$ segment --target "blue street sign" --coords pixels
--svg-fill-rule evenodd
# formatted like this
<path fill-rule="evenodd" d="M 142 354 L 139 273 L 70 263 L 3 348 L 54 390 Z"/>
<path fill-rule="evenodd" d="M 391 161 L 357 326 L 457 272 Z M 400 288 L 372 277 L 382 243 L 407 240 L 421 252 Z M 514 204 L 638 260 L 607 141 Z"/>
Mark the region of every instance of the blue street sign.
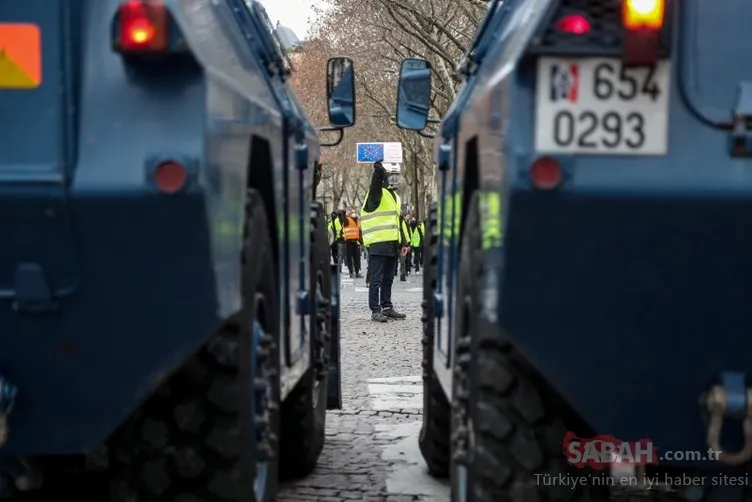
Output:
<path fill-rule="evenodd" d="M 377 161 L 382 161 L 384 158 L 384 143 L 357 143 L 357 163 L 373 163 Z"/>

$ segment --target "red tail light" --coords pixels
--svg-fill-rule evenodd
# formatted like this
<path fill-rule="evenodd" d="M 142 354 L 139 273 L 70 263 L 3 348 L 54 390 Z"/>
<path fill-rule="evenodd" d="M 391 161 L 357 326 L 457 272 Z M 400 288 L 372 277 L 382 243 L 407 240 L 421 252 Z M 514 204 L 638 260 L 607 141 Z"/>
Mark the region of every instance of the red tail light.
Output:
<path fill-rule="evenodd" d="M 532 185 L 537 189 L 542 190 L 552 190 L 556 188 L 563 182 L 564 174 L 560 164 L 554 159 L 550 157 L 540 157 L 532 164 L 530 173 Z"/>
<path fill-rule="evenodd" d="M 627 64 L 654 64 L 658 58 L 660 43 L 660 32 L 663 27 L 665 15 L 665 0 L 623 0 L 623 25 L 625 30 L 624 45 L 624 59 Z"/>
<path fill-rule="evenodd" d="M 119 37 L 118 44 L 121 51 L 126 52 L 155 52 L 164 51 L 168 45 L 168 17 L 166 8 L 160 1 L 150 0 L 130 0 L 120 5 L 119 11 Z"/>
<path fill-rule="evenodd" d="M 158 165 L 154 173 L 154 183 L 161 192 L 168 194 L 174 194 L 179 192 L 188 184 L 188 174 L 184 166 L 179 163 L 172 161 L 165 161 Z"/>
<path fill-rule="evenodd" d="M 586 34 L 592 29 L 589 21 L 585 16 L 573 14 L 571 15 L 567 15 L 561 18 L 556 22 L 555 27 L 560 31 L 572 34 L 579 35 Z"/>

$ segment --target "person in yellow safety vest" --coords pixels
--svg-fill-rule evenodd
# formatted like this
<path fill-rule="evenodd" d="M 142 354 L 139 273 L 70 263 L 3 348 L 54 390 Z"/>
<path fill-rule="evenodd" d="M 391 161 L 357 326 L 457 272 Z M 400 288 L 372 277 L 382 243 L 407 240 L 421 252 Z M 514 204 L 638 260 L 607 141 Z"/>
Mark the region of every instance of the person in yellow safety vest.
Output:
<path fill-rule="evenodd" d="M 375 162 L 370 186 L 361 210 L 361 226 L 364 244 L 368 250 L 368 270 L 370 277 L 368 303 L 372 313 L 371 320 L 378 322 L 386 322 L 390 319 L 405 319 L 406 315 L 395 310 L 391 301 L 391 293 L 398 255 L 400 251 L 400 216 L 401 200 L 396 191 L 399 185 L 399 172 L 387 173 L 381 162 Z"/>
<path fill-rule="evenodd" d="M 408 222 L 405 216 L 401 213 L 400 218 L 400 228 L 401 248 L 401 252 L 399 256 L 399 267 L 400 281 L 405 282 L 407 274 L 409 273 L 409 254 L 410 250 L 411 234 Z"/>
<path fill-rule="evenodd" d="M 345 245 L 345 262 L 349 272 L 350 278 L 361 278 L 360 270 L 361 266 L 360 257 L 360 249 L 362 242 L 361 230 L 357 216 L 352 213 L 346 217 L 343 229 L 343 233 Z"/>
<path fill-rule="evenodd" d="M 328 229 L 330 233 L 330 248 L 333 264 L 341 264 L 343 257 L 341 251 L 341 245 L 344 239 L 343 233 L 344 211 L 335 211 L 331 213 L 331 219 L 329 223 Z"/>
<path fill-rule="evenodd" d="M 419 273 L 422 260 L 422 251 L 425 227 L 423 222 L 418 224 L 417 220 L 413 218 L 410 223 L 412 236 L 411 243 L 412 265 L 416 272 Z"/>

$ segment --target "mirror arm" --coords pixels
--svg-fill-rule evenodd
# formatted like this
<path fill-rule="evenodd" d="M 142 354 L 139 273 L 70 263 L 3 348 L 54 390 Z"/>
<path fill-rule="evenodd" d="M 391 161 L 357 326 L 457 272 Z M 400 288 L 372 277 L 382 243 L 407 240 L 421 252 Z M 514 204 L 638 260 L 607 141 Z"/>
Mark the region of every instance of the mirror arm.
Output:
<path fill-rule="evenodd" d="M 428 118 L 426 122 L 428 124 L 437 124 L 441 123 L 441 120 L 439 119 L 432 119 Z M 398 118 L 394 117 L 390 120 L 396 124 L 397 123 L 397 119 Z"/>
<path fill-rule="evenodd" d="M 344 137 L 344 128 L 334 127 L 328 126 L 326 127 L 319 128 L 319 132 L 335 132 L 333 131 L 339 132 L 338 137 L 335 141 L 328 143 L 320 143 L 320 147 L 333 147 L 339 145 L 342 141 Z"/>

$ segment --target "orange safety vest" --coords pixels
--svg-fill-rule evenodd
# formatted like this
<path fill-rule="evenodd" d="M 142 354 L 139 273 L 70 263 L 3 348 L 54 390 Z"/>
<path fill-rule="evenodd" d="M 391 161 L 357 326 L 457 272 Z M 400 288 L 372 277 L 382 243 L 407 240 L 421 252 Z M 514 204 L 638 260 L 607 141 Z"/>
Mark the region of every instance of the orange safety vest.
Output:
<path fill-rule="evenodd" d="M 347 240 L 358 240 L 360 235 L 360 230 L 358 225 L 356 221 L 351 217 L 347 217 L 346 224 L 343 229 L 344 238 L 347 242 Z"/>

